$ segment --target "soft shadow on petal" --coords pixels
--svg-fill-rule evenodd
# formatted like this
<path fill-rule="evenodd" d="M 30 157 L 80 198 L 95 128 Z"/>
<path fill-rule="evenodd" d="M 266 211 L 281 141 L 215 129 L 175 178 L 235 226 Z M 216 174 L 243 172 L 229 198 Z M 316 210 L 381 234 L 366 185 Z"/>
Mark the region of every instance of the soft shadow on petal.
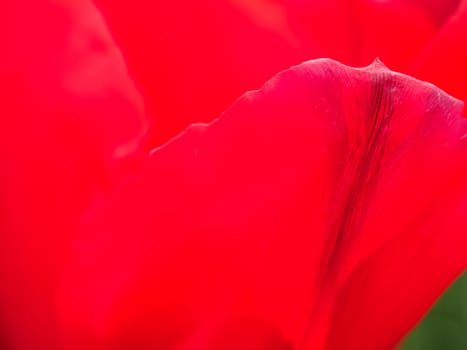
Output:
<path fill-rule="evenodd" d="M 461 0 L 407 0 L 412 4 L 416 5 L 418 7 L 430 16 L 437 27 L 441 27 L 445 22 L 456 10 Z"/>
<path fill-rule="evenodd" d="M 45 349 L 62 349 L 56 317 L 55 294 L 64 259 L 69 258 L 71 234 L 85 206 L 94 196 L 112 187 L 112 183 L 134 168 L 141 144 L 148 127 L 141 99 L 126 72 L 124 63 L 99 14 L 90 1 L 51 1 L 4 0 L 0 6 L 0 39 L 1 45 L 0 66 L 1 87 L 0 124 L 0 158 L 2 166 L 0 173 L 0 273 L 2 284 L 0 300 L 2 335 L 14 350 Z"/>
<path fill-rule="evenodd" d="M 465 233 L 460 230 L 464 210 L 463 197 L 467 190 L 465 136 L 467 128 L 460 115 L 462 104 L 430 84 L 390 71 L 379 60 L 368 68 L 356 69 L 325 59 L 310 61 L 279 74 L 258 91 L 247 93 L 210 125 L 196 124 L 151 154 L 142 172 L 94 208 L 83 227 L 63 289 L 62 312 L 72 349 L 84 349 L 86 344 L 100 345 L 104 349 L 135 349 L 135 344 L 172 349 L 223 349 L 235 339 L 238 349 L 258 343 L 257 349 L 271 348 L 271 341 L 280 348 L 334 349 L 335 341 L 344 349 L 360 348 L 363 331 L 375 332 L 375 338 L 368 338 L 379 348 L 390 348 L 410 329 L 449 282 L 467 265 Z M 394 300 L 371 307 L 375 301 L 392 297 L 385 284 L 399 288 L 419 269 L 422 286 L 412 287 L 405 298 L 401 289 L 394 291 Z M 352 323 L 339 310 L 357 311 L 359 305 L 363 310 Z M 247 328 L 232 336 L 231 324 L 242 324 Z M 385 327 L 373 330 L 388 313 L 392 317 Z M 253 333 L 245 320 L 255 320 Z M 394 306 L 405 310 L 394 315 Z M 341 335 L 347 342 L 339 343 Z"/>

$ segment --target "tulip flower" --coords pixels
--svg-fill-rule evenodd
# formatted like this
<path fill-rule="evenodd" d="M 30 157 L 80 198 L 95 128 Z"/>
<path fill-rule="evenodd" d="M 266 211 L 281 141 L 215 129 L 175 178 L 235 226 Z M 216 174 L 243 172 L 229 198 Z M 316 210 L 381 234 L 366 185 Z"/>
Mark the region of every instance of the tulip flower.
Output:
<path fill-rule="evenodd" d="M 210 122 L 246 91 L 258 88 L 276 73 L 291 66 L 313 58 L 329 57 L 352 66 L 367 66 L 378 56 L 390 68 L 432 82 L 459 99 L 467 100 L 467 74 L 464 63 L 466 59 L 465 47 L 467 2 L 456 0 L 336 0 L 239 0 L 191 2 L 166 2 L 143 0 L 125 1 L 95 0 L 122 51 L 129 69 L 136 81 L 156 124 L 152 137 L 152 146 L 156 146 L 168 140 L 193 122 Z"/>
<path fill-rule="evenodd" d="M 362 67 L 379 55 L 390 67 L 435 83 L 456 97 L 467 100 L 464 69 L 467 2 L 381 1 L 232 1 L 184 2 L 80 0 L 5 0 L 0 9 L 2 99 L 0 157 L 2 161 L 0 211 L 1 244 L 0 347 L 7 349 L 95 350 L 150 349 L 382 349 L 395 346 L 466 266 L 467 236 L 462 226 L 466 201 L 465 131 L 461 102 L 431 85 L 391 71 L 378 61 L 366 68 L 354 69 L 331 60 L 301 61 L 324 56 Z M 229 107 L 244 91 L 261 88 L 244 95 Z"/>
<path fill-rule="evenodd" d="M 2 284 L 0 295 L 0 317 L 2 349 L 59 349 L 60 333 L 56 313 L 57 290 L 64 262 L 70 255 L 71 240 L 76 226 L 89 203 L 100 193 L 107 190 L 136 165 L 149 123 L 146 117 L 142 101 L 126 71 L 124 61 L 112 40 L 100 15 L 89 1 L 25 1 L 7 0 L 0 5 L 0 32 L 2 51 L 0 56 L 1 98 L 0 156 L 1 162 L 0 209 L 0 273 Z"/>
<path fill-rule="evenodd" d="M 332 61 L 321 60 L 304 63 L 280 74 L 258 91 L 247 94 L 210 125 L 195 125 L 151 154 L 140 174 L 95 206 L 75 247 L 75 258 L 65 286 L 64 313 L 74 348 L 167 349 L 391 349 L 424 313 L 450 281 L 465 268 L 467 261 L 467 235 L 461 224 L 466 212 L 465 145 L 466 124 L 461 115 L 462 105 L 433 86 L 392 72 L 378 62 L 365 69 L 353 69 Z"/>

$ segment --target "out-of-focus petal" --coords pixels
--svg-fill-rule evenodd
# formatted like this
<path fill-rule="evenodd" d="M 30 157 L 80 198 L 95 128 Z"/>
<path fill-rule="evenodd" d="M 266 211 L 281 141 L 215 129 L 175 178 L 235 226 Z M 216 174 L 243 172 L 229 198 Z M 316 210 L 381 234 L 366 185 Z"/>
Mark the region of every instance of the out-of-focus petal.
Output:
<path fill-rule="evenodd" d="M 287 33 L 286 24 L 282 23 L 280 14 L 268 16 L 269 10 L 260 12 L 250 6 L 248 10 L 240 1 L 211 0 L 207 1 L 164 1 L 142 0 L 127 1 L 97 0 L 95 2 L 101 10 L 129 65 L 130 70 L 142 91 L 155 120 L 155 129 L 154 142 L 158 144 L 171 138 L 188 126 L 191 122 L 210 121 L 228 107 L 240 95 L 248 90 L 260 87 L 263 82 L 279 71 L 306 59 L 293 44 L 294 40 Z"/>
<path fill-rule="evenodd" d="M 246 94 L 211 125 L 195 125 L 153 153 L 141 173 L 95 207 L 82 231 L 64 287 L 62 309 L 72 349 L 85 349 L 89 344 L 102 349 L 134 349 L 141 346 L 163 349 L 230 349 L 229 343 L 240 349 L 289 349 L 305 343 L 307 349 L 332 349 L 335 341 L 345 349 L 365 348 L 361 334 L 375 332 L 368 344 L 388 349 L 408 331 L 441 291 L 467 264 L 466 234 L 460 229 L 465 208 L 463 198 L 467 190 L 467 162 L 466 125 L 460 115 L 462 104 L 431 85 L 390 71 L 378 62 L 364 69 L 353 69 L 330 60 L 316 60 L 299 65 L 276 76 L 260 90 Z M 407 297 L 394 290 L 394 298 L 384 286 L 406 282 L 420 269 L 420 285 L 411 280 Z M 358 304 L 362 309 L 355 322 L 345 322 L 347 329 L 339 331 L 344 321 L 338 310 L 358 311 Z M 385 326 L 380 325 L 386 314 L 392 317 Z M 393 306 L 404 310 L 393 315 Z M 381 299 L 381 303 L 371 309 L 372 304 Z M 346 343 L 339 343 L 341 334 Z M 374 322 L 364 322 L 366 316 Z"/>
<path fill-rule="evenodd" d="M 419 6 L 409 1 L 391 0 L 387 1 L 375 0 L 319 0 L 315 1 L 303 0 L 283 0 L 282 3 L 288 14 L 290 26 L 309 57 L 329 57 L 353 65 L 367 65 L 377 57 L 381 58 L 390 68 L 401 71 L 407 69 L 436 32 L 437 27 L 429 13 Z"/>
<path fill-rule="evenodd" d="M 467 33 L 467 1 L 462 1 L 457 10 L 445 24 L 431 44 L 425 49 L 411 73 L 415 76 L 434 83 L 454 96 L 467 102 L 467 47 L 466 43 Z"/>
<path fill-rule="evenodd" d="M 353 0 L 353 8 L 349 10 L 353 20 L 351 29 L 353 29 L 357 64 L 367 64 L 376 57 L 381 58 L 392 70 L 405 71 L 419 55 L 422 50 L 435 34 L 437 27 L 432 18 L 419 7 L 413 5 L 410 1 L 398 0 L 383 1 L 379 0 Z"/>
<path fill-rule="evenodd" d="M 6 343 L 14 350 L 47 349 L 61 349 L 55 310 L 55 297 L 58 275 L 69 252 L 71 233 L 86 203 L 96 194 L 109 188 L 112 182 L 133 165 L 148 126 L 141 100 L 126 72 L 122 57 L 112 41 L 101 17 L 90 1 L 51 1 L 4 0 L 0 6 L 0 75 L 1 79 L 0 132 L 0 275 L 2 286 L 0 296 L 0 319 Z"/>
<path fill-rule="evenodd" d="M 445 22 L 456 10 L 461 0 L 405 0 L 416 6 L 427 14 L 438 27 L 442 26 Z"/>
<path fill-rule="evenodd" d="M 356 59 L 355 29 L 351 11 L 352 5 L 350 1 L 344 0 L 330 0 L 332 1 L 318 0 L 311 1 L 303 0 L 281 0 L 280 3 L 288 19 L 288 23 L 290 27 L 309 57 L 331 57 L 337 60 L 348 63 L 354 63 Z"/>

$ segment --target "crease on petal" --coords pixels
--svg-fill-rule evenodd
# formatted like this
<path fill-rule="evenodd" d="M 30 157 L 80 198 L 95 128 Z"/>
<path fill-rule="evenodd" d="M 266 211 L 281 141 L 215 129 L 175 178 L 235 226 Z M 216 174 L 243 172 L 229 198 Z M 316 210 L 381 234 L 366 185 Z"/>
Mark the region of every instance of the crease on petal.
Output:
<path fill-rule="evenodd" d="M 384 283 L 376 272 L 387 266 L 394 279 L 407 269 L 396 261 L 399 254 L 411 262 L 410 252 L 420 243 L 441 241 L 452 250 L 453 261 L 430 280 L 430 293 L 412 287 L 410 299 L 397 299 L 393 303 L 408 309 L 407 317 L 400 313 L 402 328 L 390 327 L 380 343 L 389 346 L 402 337 L 443 288 L 466 264 L 465 236 L 458 230 L 464 207 L 457 202 L 467 188 L 463 163 L 467 151 L 462 140 L 467 130 L 460 114 L 462 103 L 450 97 L 434 86 L 391 71 L 378 61 L 368 68 L 353 69 L 326 58 L 303 63 L 277 75 L 258 90 L 244 95 L 215 121 L 208 125 L 197 124 L 152 153 L 141 173 L 112 194 L 93 210 L 80 238 L 63 292 L 62 310 L 67 317 L 71 339 L 83 338 L 104 343 L 142 339 L 149 344 L 158 344 L 166 338 L 166 328 L 175 332 L 167 348 L 195 344 L 214 349 L 218 338 L 229 334 L 225 316 L 232 320 L 252 319 L 267 325 L 273 334 L 279 333 L 286 344 L 326 349 L 334 326 L 340 326 L 341 319 L 333 313 L 337 304 L 363 303 L 357 292 L 346 299 L 345 290 L 362 290 L 376 300 L 382 295 Z M 442 255 L 437 244 L 426 243 L 426 249 L 413 264 L 427 276 Z M 366 265 L 375 281 L 375 288 L 358 282 Z M 369 324 L 346 324 L 350 327 L 346 335 L 366 331 Z M 360 338 L 348 336 L 347 348 L 358 348 Z M 381 304 L 374 316 L 375 324 L 388 310 Z M 111 296 L 113 301 L 99 310 L 101 298 Z M 429 219 L 439 224 L 443 231 L 430 230 Z M 451 212 L 438 203 L 438 198 L 455 209 Z M 172 307 L 181 318 L 170 319 Z M 97 318 L 104 331 L 92 324 Z"/>

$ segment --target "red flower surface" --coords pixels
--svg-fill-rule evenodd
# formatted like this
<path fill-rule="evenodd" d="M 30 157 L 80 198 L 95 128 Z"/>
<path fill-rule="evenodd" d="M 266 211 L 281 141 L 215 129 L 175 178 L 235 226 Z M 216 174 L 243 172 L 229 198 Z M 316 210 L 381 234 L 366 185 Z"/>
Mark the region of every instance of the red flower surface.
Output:
<path fill-rule="evenodd" d="M 449 93 L 460 99 L 467 100 L 467 70 L 464 65 L 466 52 L 465 46 L 467 1 L 454 0 L 233 0 L 193 2 L 189 1 L 177 2 L 142 0 L 125 1 L 97 0 L 95 2 L 108 22 L 110 29 L 121 49 L 131 72 L 136 79 L 156 123 L 151 145 L 157 145 L 183 130 L 190 122 L 211 121 L 247 90 L 258 88 L 278 71 L 312 58 L 329 57 L 353 66 L 367 66 L 378 56 L 389 68 L 407 73 L 421 79 L 434 82 Z"/>
<path fill-rule="evenodd" d="M 28 1 L 6 0 L 0 4 L 0 33 L 2 52 L 0 56 L 1 96 L 0 119 L 0 157 L 1 161 L 0 182 L 0 274 L 2 283 L 0 305 L 1 341 L 7 342 L 1 349 L 55 349 L 60 335 L 56 325 L 55 307 L 58 282 L 64 260 L 69 258 L 70 240 L 81 215 L 88 204 L 98 193 L 111 187 L 113 182 L 133 167 L 132 163 L 147 128 L 142 101 L 129 78 L 122 58 L 96 9 L 88 1 Z"/>
<path fill-rule="evenodd" d="M 365 69 L 351 69 L 330 60 L 311 61 L 283 72 L 258 91 L 245 95 L 211 125 L 194 125 L 165 146 L 153 151 L 140 175 L 119 189 L 95 209 L 76 247 L 74 267 L 68 274 L 64 311 L 76 350 L 103 344 L 121 349 L 298 349 L 302 344 L 308 349 L 390 349 L 410 329 L 450 281 L 465 268 L 467 261 L 467 235 L 461 224 L 465 216 L 467 144 L 463 141 L 467 127 L 460 114 L 462 105 L 432 86 L 389 71 L 379 62 Z"/>
<path fill-rule="evenodd" d="M 391 72 L 379 63 L 364 69 L 353 69 L 329 60 L 311 61 L 284 71 L 256 92 L 246 94 L 227 110 L 228 105 L 246 90 L 257 88 L 275 73 L 308 58 L 327 56 L 354 65 L 365 65 L 378 55 L 393 68 L 436 83 L 458 98 L 467 99 L 466 48 L 467 2 L 449 1 L 222 1 L 192 2 L 126 1 L 86 0 L 5 0 L 0 6 L 2 101 L 1 107 L 0 256 L 0 347 L 7 349 L 221 349 L 377 349 L 393 347 L 420 318 L 451 281 L 467 266 L 467 237 L 462 227 L 467 189 L 465 123 L 461 118 L 462 104 L 431 85 Z M 225 113 L 211 125 L 197 124 L 173 138 L 191 122 L 210 121 L 226 109 Z M 148 155 L 148 149 L 174 138 Z"/>

